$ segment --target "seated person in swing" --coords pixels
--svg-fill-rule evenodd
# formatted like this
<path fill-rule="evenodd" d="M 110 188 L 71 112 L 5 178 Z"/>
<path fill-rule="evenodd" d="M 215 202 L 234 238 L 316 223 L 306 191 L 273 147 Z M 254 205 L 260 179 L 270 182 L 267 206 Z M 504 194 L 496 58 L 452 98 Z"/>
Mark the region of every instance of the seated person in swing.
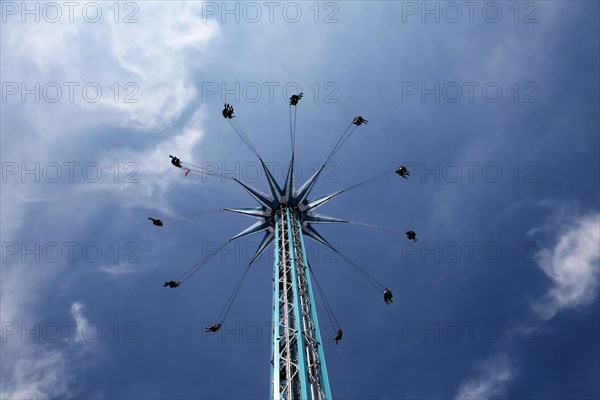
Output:
<path fill-rule="evenodd" d="M 205 331 L 206 332 L 216 332 L 220 329 L 221 325 L 219 322 L 218 324 L 216 324 L 206 328 Z"/>
<path fill-rule="evenodd" d="M 416 237 L 416 233 L 414 231 L 410 230 L 405 232 L 406 235 L 409 240 L 412 240 L 416 242 L 418 239 Z"/>
<path fill-rule="evenodd" d="M 300 95 L 292 95 L 290 98 L 290 105 L 292 105 L 296 106 L 300 100 L 303 96 L 303 93 L 298 94 Z"/>
<path fill-rule="evenodd" d="M 361 116 L 356 116 L 358 117 L 355 117 L 352 123 L 356 125 L 357 126 L 359 126 L 364 123 L 365 124 L 367 124 L 369 122 Z"/>
<path fill-rule="evenodd" d="M 336 337 L 334 339 L 336 343 L 337 346 L 338 344 L 338 342 L 342 339 L 343 333 L 342 329 L 339 329 L 337 332 Z"/>
<path fill-rule="evenodd" d="M 156 218 L 148 217 L 148 219 L 152 221 L 153 225 L 159 226 L 163 226 L 164 225 L 162 221 L 161 220 Z"/>
<path fill-rule="evenodd" d="M 393 302 L 392 299 L 393 295 L 391 291 L 387 287 L 384 291 L 384 302 L 388 305 Z"/>
<path fill-rule="evenodd" d="M 175 156 L 170 155 L 169 156 L 171 159 L 172 166 L 173 165 L 179 168 L 182 168 L 182 166 L 181 162 L 179 158 Z"/>
<path fill-rule="evenodd" d="M 223 117 L 226 118 L 231 119 L 236 116 L 233 115 L 234 111 L 233 107 L 230 104 L 226 103 L 224 104 L 224 108 L 222 112 Z"/>
<path fill-rule="evenodd" d="M 410 176 L 410 173 L 405 166 L 400 166 L 395 172 L 401 177 L 402 177 L 407 180 L 407 177 Z"/>

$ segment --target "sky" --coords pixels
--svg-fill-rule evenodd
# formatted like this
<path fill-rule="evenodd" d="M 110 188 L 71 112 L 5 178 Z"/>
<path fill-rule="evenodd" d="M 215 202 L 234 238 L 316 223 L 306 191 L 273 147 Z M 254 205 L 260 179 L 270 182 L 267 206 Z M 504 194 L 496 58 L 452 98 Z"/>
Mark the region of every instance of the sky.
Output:
<path fill-rule="evenodd" d="M 345 193 L 318 210 L 332 216 L 396 229 L 386 230 L 348 224 L 319 226 L 319 232 L 346 256 L 394 292 L 393 304 L 385 306 L 381 293 L 331 250 L 307 240 L 308 258 L 345 335 L 337 347 L 333 341 L 335 330 L 320 299 L 316 300 L 332 394 L 340 399 L 511 399 L 515 398 L 592 399 L 600 397 L 600 309 L 598 300 L 600 243 L 599 3 L 591 1 L 455 2 L 369 1 L 313 2 L 1 2 L 1 141 L 0 398 L 5 399 L 53 398 L 102 399 L 255 399 L 269 396 L 273 247 L 253 264 L 220 332 L 204 334 L 222 310 L 261 238 L 256 235 L 233 242 L 176 290 L 162 287 L 254 221 L 246 216 L 220 212 L 197 215 L 158 229 L 146 217 L 174 218 L 225 207 L 256 207 L 254 200 L 236 183 L 193 173 L 188 176 L 170 164 L 168 155 L 233 176 L 263 191 L 269 190 L 256 160 L 221 115 L 224 102 L 232 104 L 238 121 L 277 179 L 282 182 L 290 159 L 289 96 L 303 91 L 296 118 L 296 158 L 299 184 L 320 167 L 349 122 L 357 115 L 367 118 L 326 167 L 312 195 L 331 193 L 404 165 L 412 172 L 407 181 L 393 174 Z M 417 231 L 418 242 L 408 241 L 402 231 Z"/>

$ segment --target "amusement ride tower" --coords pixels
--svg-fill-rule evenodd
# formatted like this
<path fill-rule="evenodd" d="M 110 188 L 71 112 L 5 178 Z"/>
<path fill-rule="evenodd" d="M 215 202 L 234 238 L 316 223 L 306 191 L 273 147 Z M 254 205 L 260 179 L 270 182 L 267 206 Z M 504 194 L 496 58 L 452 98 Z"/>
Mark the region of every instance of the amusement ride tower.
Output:
<path fill-rule="evenodd" d="M 350 123 L 322 166 L 300 188 L 296 189 L 294 173 L 296 106 L 303 94 L 290 97 L 290 133 L 292 148 L 291 160 L 284 185 L 279 185 L 248 138 L 238 119 L 233 113 L 233 107 L 226 104 L 223 114 L 243 142 L 257 157 L 265 174 L 269 189 L 268 194 L 251 187 L 234 177 L 207 170 L 199 166 L 184 162 L 172 156 L 172 164 L 186 170 L 186 176 L 191 172 L 211 175 L 234 181 L 245 189 L 258 203 L 258 207 L 248 208 L 227 208 L 220 210 L 242 214 L 258 219 L 254 224 L 220 245 L 217 250 L 189 269 L 173 282 L 175 288 L 188 279 L 231 241 L 258 233 L 265 233 L 256 252 L 213 328 L 213 333 L 220 328 L 236 296 L 251 265 L 270 244 L 274 244 L 273 296 L 272 309 L 271 399 L 332 399 L 311 280 L 311 268 L 307 260 L 304 238 L 308 237 L 338 253 L 362 273 L 377 288 L 388 292 L 391 300 L 391 292 L 358 266 L 344 256 L 317 232 L 313 225 L 320 223 L 355 223 L 350 221 L 319 214 L 315 210 L 344 192 L 395 172 L 390 171 L 345 189 L 309 200 L 310 194 L 324 168 L 358 126 L 368 122 L 359 115 Z"/>

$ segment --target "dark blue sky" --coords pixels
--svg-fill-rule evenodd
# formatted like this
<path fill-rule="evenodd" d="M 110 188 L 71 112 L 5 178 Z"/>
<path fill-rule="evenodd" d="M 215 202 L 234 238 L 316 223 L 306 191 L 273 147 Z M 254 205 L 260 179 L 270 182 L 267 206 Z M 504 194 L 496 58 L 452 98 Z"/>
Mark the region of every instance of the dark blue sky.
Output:
<path fill-rule="evenodd" d="M 71 23 L 66 5 L 39 4 L 39 23 L 16 2 L 2 2 L 2 142 L 1 395 L 7 398 L 267 398 L 269 392 L 272 248 L 253 265 L 220 333 L 203 334 L 223 308 L 260 238 L 251 237 L 234 242 L 176 291 L 160 287 L 203 258 L 205 253 L 254 222 L 241 215 L 218 213 L 161 228 L 152 227 L 146 216 L 172 217 L 225 207 L 254 207 L 254 201 L 235 183 L 183 174 L 169 164 L 168 154 L 235 176 L 266 192 L 265 178 L 256 175 L 258 163 L 221 115 L 222 103 L 231 103 L 254 145 L 282 182 L 290 158 L 288 97 L 299 89 L 305 94 L 296 114 L 298 179 L 301 184 L 319 167 L 351 119 L 360 114 L 370 122 L 358 129 L 334 158 L 312 193 L 316 196 L 334 192 L 404 164 L 413 172 L 407 182 L 393 175 L 343 194 L 319 211 L 354 221 L 415 230 L 420 241 L 412 244 L 402 234 L 354 225 L 321 226 L 319 232 L 394 293 L 394 303 L 386 308 L 380 293 L 339 257 L 311 240 L 306 243 L 310 261 L 345 334 L 338 347 L 333 342 L 334 328 L 317 298 L 332 393 L 337 398 L 599 398 L 600 394 L 599 303 L 599 7 L 597 2 L 477 2 L 471 7 L 459 2 L 356 2 L 276 3 L 272 16 L 264 3 L 140 3 L 100 3 L 101 16 L 93 6 L 77 8 Z"/>

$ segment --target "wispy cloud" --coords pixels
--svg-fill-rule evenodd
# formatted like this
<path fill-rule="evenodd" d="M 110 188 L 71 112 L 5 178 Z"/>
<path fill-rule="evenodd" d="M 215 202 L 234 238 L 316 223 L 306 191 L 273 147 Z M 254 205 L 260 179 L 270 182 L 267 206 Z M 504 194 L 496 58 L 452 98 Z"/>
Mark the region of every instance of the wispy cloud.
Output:
<path fill-rule="evenodd" d="M 110 18 L 103 18 L 97 25 L 79 21 L 71 23 L 64 19 L 56 24 L 25 24 L 16 19 L 9 19 L 1 42 L 6 54 L 11 54 L 3 62 L 3 73 L 5 81 L 24 82 L 30 87 L 37 81 L 42 86 L 50 82 L 62 87 L 64 82 L 75 82 L 77 94 L 85 84 L 92 83 L 99 85 L 102 93 L 98 102 L 84 101 L 81 96 L 75 97 L 71 105 L 63 96 L 54 108 L 42 103 L 19 109 L 37 113 L 37 117 L 29 121 L 44 135 L 40 138 L 51 142 L 49 133 L 57 133 L 63 138 L 70 133 L 80 138 L 82 127 L 114 125 L 149 130 L 168 127 L 182 112 L 196 96 L 192 70 L 200 64 L 197 60 L 203 55 L 212 39 L 219 35 L 219 25 L 211 21 L 201 21 L 198 3 L 148 2 L 141 6 L 136 23 L 116 23 Z M 79 115 L 74 119 L 73 107 L 78 109 Z M 121 87 L 117 93 L 115 82 Z M 134 84 L 125 88 L 126 83 Z"/>
<path fill-rule="evenodd" d="M 83 304 L 77 301 L 72 303 L 69 311 L 74 320 L 77 325 L 76 334 L 74 340 L 76 343 L 82 342 L 83 338 L 81 336 L 81 330 L 88 326 L 88 322 L 87 318 L 83 315 Z"/>
<path fill-rule="evenodd" d="M 139 171 L 135 177 L 146 184 L 115 185 L 73 183 L 68 186 L 35 184 L 30 180 L 10 179 L 2 184 L 2 237 L 8 240 L 28 240 L 33 230 L 26 222 L 35 208 L 44 216 L 51 212 L 61 223 L 53 227 L 52 238 L 79 237 L 95 215 L 84 210 L 93 198 L 93 209 L 103 209 L 115 203 L 115 196 L 122 200 L 118 203 L 140 207 L 151 204 L 156 208 L 168 208 L 163 193 L 169 189 L 169 183 L 158 174 L 169 168 L 167 155 L 172 152 L 185 160 L 202 137 L 202 110 L 190 116 L 184 113 L 197 96 L 197 90 L 193 84 L 209 44 L 219 33 L 219 24 L 201 21 L 198 3 L 149 2 L 140 4 L 139 23 L 117 24 L 105 17 L 97 24 L 82 22 L 69 23 L 67 18 L 58 23 L 23 24 L 16 18 L 5 24 L 1 38 L 3 81 L 26 83 L 30 89 L 35 84 L 55 83 L 64 88 L 64 82 L 77 82 L 79 90 L 87 82 L 95 82 L 103 88 L 103 98 L 97 103 L 83 101 L 80 96 L 70 103 L 66 89 L 58 103 L 36 102 L 32 97 L 24 104 L 18 96 L 2 105 L 8 117 L 3 119 L 2 160 L 26 162 L 29 169 L 36 162 L 74 160 L 68 149 L 81 149 L 76 152 L 77 161 L 94 160 L 103 165 L 112 165 L 115 159 L 121 163 L 134 160 Z M 82 340 L 79 328 L 71 343 L 40 343 L 14 335 L 2 344 L 0 355 L 1 399 L 65 398 L 77 395 L 74 382 L 81 371 L 72 366 L 98 347 L 88 345 L 89 341 Z M 40 321 L 55 305 L 44 301 L 64 277 L 66 265 L 58 263 L 52 268 L 37 268 L 40 264 L 31 265 L 13 258 L 1 266 L 0 307 L 3 321 L 21 327 L 22 321 Z M 80 329 L 89 323 L 85 307 L 80 300 L 61 305 L 62 312 L 70 315 Z M 122 92 L 118 101 L 114 101 L 113 83 L 136 83 L 138 103 L 124 103 Z M 90 145 L 123 129 L 128 129 L 128 136 L 123 135 L 108 148 Z M 56 201 L 51 207 L 37 208 L 45 201 Z M 104 271 L 116 274 L 117 268 Z M 159 156 L 165 163 L 155 162 Z"/>
<path fill-rule="evenodd" d="M 542 297 L 533 302 L 532 306 L 541 319 L 547 320 L 563 309 L 583 309 L 593 302 L 597 295 L 600 275 L 600 213 L 590 215 L 576 215 L 569 218 L 563 218 L 560 224 L 555 225 L 555 231 L 559 232 L 556 245 L 552 248 L 542 249 L 537 255 L 539 266 L 551 280 L 552 286 Z"/>
<path fill-rule="evenodd" d="M 24 350 L 14 362 L 9 374 L 3 374 L 3 383 L 0 397 L 4 399 L 31 399 L 64 398 L 72 397 L 72 393 L 69 388 L 72 378 L 69 372 L 68 362 L 62 352 L 45 348 L 41 346 Z"/>
<path fill-rule="evenodd" d="M 515 378 L 517 372 L 506 353 L 499 353 L 482 362 L 478 363 L 475 369 L 480 371 L 477 377 L 468 379 L 460 385 L 455 399 L 460 400 L 482 400 L 501 396 L 509 382 Z"/>
<path fill-rule="evenodd" d="M 583 309 L 591 304 L 598 294 L 600 271 L 600 214 L 580 214 L 575 204 L 564 204 L 556 208 L 545 225 L 529 230 L 528 235 L 551 233 L 556 239 L 554 247 L 540 250 L 536 255 L 539 266 L 551 280 L 551 286 L 545 294 L 531 304 L 540 320 L 549 320 L 560 311 L 566 309 Z M 519 373 L 506 353 L 502 352 L 477 365 L 476 369 L 480 371 L 476 377 L 471 377 L 461 383 L 455 398 L 459 400 L 496 398 L 502 396 L 510 383 Z M 538 206 L 558 205 L 553 200 L 534 203 Z"/>
<path fill-rule="evenodd" d="M 83 303 L 76 301 L 70 305 L 69 313 L 75 322 L 74 337 L 71 333 L 65 334 L 59 329 L 59 342 L 50 341 L 47 332 L 37 323 L 28 324 L 4 320 L 3 323 L 14 324 L 17 330 L 17 335 L 3 336 L 2 352 L 0 357 L 2 384 L 0 391 L 0 399 L 29 399 L 70 398 L 76 395 L 76 390 L 72 385 L 76 378 L 77 371 L 71 366 L 93 351 L 89 345 L 84 345 L 81 335 L 82 329 L 87 326 L 89 322 L 83 313 Z"/>
<path fill-rule="evenodd" d="M 154 160 L 146 158 L 155 152 L 178 151 L 181 158 L 196 144 L 201 135 L 198 112 L 193 116 L 180 134 L 181 115 L 196 97 L 197 91 L 193 82 L 210 44 L 220 33 L 219 25 L 211 21 L 202 21 L 199 3 L 148 2 L 140 5 L 137 23 L 114 23 L 112 18 L 103 18 L 97 25 L 78 20 L 73 24 L 64 18 L 58 23 L 24 24 L 17 18 L 8 19 L 0 43 L 6 56 L 2 58 L 3 80 L 32 88 L 36 84 L 56 84 L 63 88 L 61 100 L 56 103 L 37 101 L 31 96 L 22 104 L 20 95 L 12 96 L 3 106 L 8 116 L 3 122 L 2 153 L 6 161 L 26 161 L 29 168 L 36 162 L 73 160 L 73 155 L 64 148 L 83 148 L 118 129 L 130 129 L 126 140 L 116 142 L 123 148 L 131 144 L 136 148 L 121 152 L 126 158 L 119 162 L 145 160 L 144 165 L 138 164 L 140 173 L 154 173 L 158 167 Z M 26 212 L 23 201 L 49 196 L 47 187 L 23 184 L 11 178 L 2 191 L 3 234 L 8 236 L 19 227 Z M 104 94 L 97 104 L 82 99 L 81 87 L 90 82 L 99 84 Z M 108 163 L 114 164 L 115 148 L 94 148 L 97 154 L 88 154 L 89 150 L 76 153 L 79 161 L 107 158 L 104 152 L 110 151 L 112 158 Z M 69 101 L 65 81 L 78 84 L 73 101 Z M 123 88 L 130 81 L 136 86 L 121 91 L 115 102 L 115 81 Z M 124 103 L 124 96 L 134 92 L 137 103 Z M 149 185 L 145 194 L 156 189 L 161 190 L 166 185 Z M 145 135 L 143 140 L 130 140 L 136 134 Z"/>

